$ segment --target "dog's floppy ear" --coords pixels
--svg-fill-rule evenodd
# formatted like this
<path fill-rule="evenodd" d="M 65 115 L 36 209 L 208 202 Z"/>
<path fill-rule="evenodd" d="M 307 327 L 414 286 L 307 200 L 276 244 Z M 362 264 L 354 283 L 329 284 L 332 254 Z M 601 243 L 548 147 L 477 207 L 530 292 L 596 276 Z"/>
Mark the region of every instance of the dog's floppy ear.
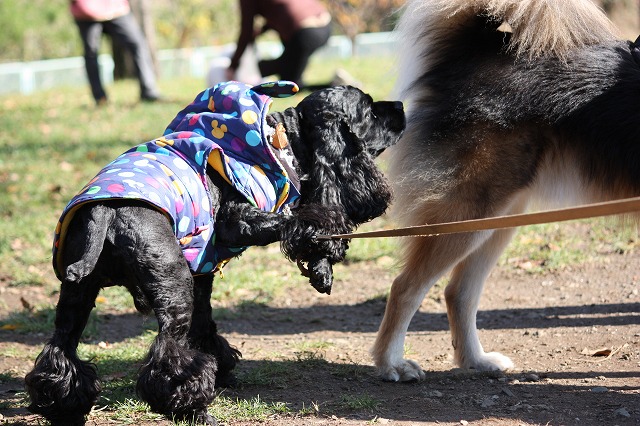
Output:
<path fill-rule="evenodd" d="M 362 142 L 365 134 L 364 130 L 370 121 L 370 105 L 372 101 L 370 97 L 354 87 L 346 86 L 339 86 L 313 92 L 300 102 L 295 108 L 301 119 L 301 130 L 306 143 L 313 143 L 314 150 L 323 152 L 327 157 L 332 158 L 339 156 L 353 156 L 366 149 Z"/>
<path fill-rule="evenodd" d="M 304 117 L 306 137 L 314 139 L 321 139 L 325 145 L 318 145 L 317 149 L 326 150 L 328 156 L 354 156 L 365 151 L 375 157 L 398 140 L 394 137 L 390 137 L 391 133 L 401 133 L 405 126 L 405 119 L 402 102 L 374 102 L 371 96 L 352 86 L 338 86 L 313 93 L 303 100 L 296 108 L 300 115 Z"/>
<path fill-rule="evenodd" d="M 374 103 L 371 97 L 356 88 L 348 86 L 339 86 L 314 92 L 307 97 L 295 108 L 299 117 L 301 141 L 309 150 L 309 180 L 303 192 L 307 191 L 308 199 L 323 204 L 336 204 L 342 206 L 350 220 L 355 224 L 363 223 L 384 213 L 391 199 L 391 191 L 384 177 L 375 165 L 373 157 L 387 146 L 395 142 L 404 126 L 404 113 L 400 111 L 392 123 L 398 127 L 398 132 L 392 131 L 385 114 L 380 113 L 380 118 L 376 117 L 372 109 Z"/>

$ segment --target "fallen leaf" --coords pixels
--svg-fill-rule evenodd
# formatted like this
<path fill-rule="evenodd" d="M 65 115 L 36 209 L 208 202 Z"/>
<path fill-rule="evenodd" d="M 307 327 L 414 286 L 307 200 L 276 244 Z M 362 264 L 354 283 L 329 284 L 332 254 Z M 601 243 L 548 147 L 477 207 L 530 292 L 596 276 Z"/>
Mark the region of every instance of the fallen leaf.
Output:
<path fill-rule="evenodd" d="M 611 355 L 612 349 L 608 348 L 604 348 L 594 349 L 584 348 L 581 353 L 582 355 L 586 355 L 595 357 L 600 356 L 606 357 L 610 355 Z"/>
<path fill-rule="evenodd" d="M 0 327 L 0 329 L 5 330 L 11 331 L 15 330 L 19 328 L 19 325 L 15 324 L 5 324 Z"/>
<path fill-rule="evenodd" d="M 31 312 L 32 310 L 33 312 L 33 306 L 23 297 L 21 297 L 20 300 L 22 305 L 24 309 Z"/>

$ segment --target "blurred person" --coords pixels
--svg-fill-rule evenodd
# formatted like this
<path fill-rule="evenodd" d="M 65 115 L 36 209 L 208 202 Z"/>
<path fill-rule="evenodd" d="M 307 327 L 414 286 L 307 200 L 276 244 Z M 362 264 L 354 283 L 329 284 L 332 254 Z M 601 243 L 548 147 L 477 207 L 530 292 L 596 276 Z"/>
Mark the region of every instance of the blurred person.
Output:
<path fill-rule="evenodd" d="M 254 43 L 256 38 L 267 31 L 272 29 L 277 32 L 284 48 L 281 56 L 275 59 L 258 61 L 258 68 L 262 77 L 277 75 L 279 79 L 292 81 L 296 83 L 302 88 L 313 90 L 345 83 L 349 77 L 343 69 L 336 73 L 336 77 L 331 83 L 314 85 L 305 85 L 302 80 L 302 76 L 308 64 L 309 59 L 314 52 L 327 43 L 331 34 L 331 15 L 320 1 L 316 0 L 239 0 L 241 16 L 241 26 L 235 52 L 231 58 L 231 62 L 226 74 L 227 80 L 236 79 L 242 56 L 250 45 Z M 260 28 L 254 27 L 254 21 L 257 16 L 264 18 L 265 24 Z"/>
<path fill-rule="evenodd" d="M 100 76 L 98 61 L 98 53 L 103 33 L 107 34 L 126 48 L 132 55 L 140 85 L 140 100 L 148 102 L 153 102 L 161 99 L 156 81 L 151 54 L 148 45 L 141 29 L 131 12 L 128 0 L 71 0 L 70 9 L 79 30 L 83 45 L 85 66 L 93 97 L 97 105 L 102 105 L 108 101 Z"/>

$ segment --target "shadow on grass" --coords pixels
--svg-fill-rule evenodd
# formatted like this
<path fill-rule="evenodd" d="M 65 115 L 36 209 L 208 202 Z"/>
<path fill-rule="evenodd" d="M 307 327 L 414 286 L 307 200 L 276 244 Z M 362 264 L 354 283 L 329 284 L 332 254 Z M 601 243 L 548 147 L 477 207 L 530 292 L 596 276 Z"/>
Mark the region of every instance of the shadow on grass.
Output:
<path fill-rule="evenodd" d="M 547 412 L 549 423 L 558 418 L 555 407 L 575 406 L 577 411 L 563 421 L 574 420 L 577 416 L 588 423 L 597 419 L 582 417 L 590 415 L 579 411 L 579 407 L 584 407 L 585 400 L 591 400 L 607 418 L 612 419 L 615 408 L 624 407 L 635 411 L 640 372 L 600 372 L 596 371 L 562 372 L 543 374 L 538 382 L 527 380 L 525 373 L 483 373 L 457 369 L 437 372 L 426 371 L 426 381 L 413 383 L 396 383 L 382 382 L 377 376 L 374 368 L 370 366 L 325 362 L 303 363 L 272 361 L 247 361 L 238 366 L 239 388 L 221 391 L 226 397 L 244 400 L 258 397 L 266 403 L 284 402 L 292 413 L 305 412 L 310 407 L 318 407 L 314 415 L 365 420 L 372 420 L 377 417 L 400 421 L 460 422 L 485 419 L 493 416 L 527 422 L 528 414 L 533 411 Z M 629 385 L 607 386 L 608 391 L 601 397 L 590 390 L 597 385 L 585 386 L 581 383 L 606 374 L 607 379 L 620 379 Z M 570 379 L 573 384 L 556 384 Z M 260 377 L 259 381 L 252 381 L 256 377 Z M 638 412 L 633 418 L 638 419 Z"/>
<path fill-rule="evenodd" d="M 386 383 L 379 380 L 373 367 L 360 365 L 329 362 L 317 353 L 306 353 L 294 359 L 273 361 L 269 360 L 241 361 L 236 370 L 239 385 L 232 389 L 219 389 L 219 396 L 209 409 L 219 420 L 263 421 L 271 415 L 316 418 L 342 418 L 369 421 L 378 418 L 402 421 L 459 422 L 464 419 L 469 422 L 494 417 L 527 423 L 531 411 L 537 411 L 536 419 L 547 418 L 549 422 L 565 423 L 578 417 L 588 425 L 604 416 L 611 419 L 616 408 L 625 407 L 636 421 L 637 385 L 640 379 L 640 372 L 583 371 L 544 373 L 536 383 L 526 379 L 526 373 L 481 373 L 458 369 L 436 372 L 427 372 L 426 380 L 418 383 Z M 104 389 L 97 404 L 101 411 L 97 416 L 120 416 L 119 410 L 136 405 L 139 412 L 144 413 L 149 408 L 136 402 L 135 384 L 139 362 L 125 362 L 118 359 L 96 362 Z M 607 392 L 595 394 L 591 389 L 598 384 L 585 386 L 583 382 L 605 375 L 609 381 L 617 379 L 627 384 L 616 386 L 607 383 Z M 25 415 L 26 399 L 16 397 L 10 405 L 0 405 L 6 415 Z M 586 413 L 577 411 L 584 404 L 586 399 L 595 409 Z M 575 406 L 577 412 L 563 411 L 560 415 L 557 408 Z"/>
<path fill-rule="evenodd" d="M 285 335 L 330 330 L 334 331 L 376 333 L 386 306 L 383 297 L 354 305 L 328 305 L 299 308 L 274 308 L 261 303 L 242 302 L 235 310 L 214 310 L 214 317 L 222 333 L 239 333 L 253 335 Z M 640 303 L 618 303 L 614 304 L 584 305 L 519 309 L 480 310 L 477 315 L 478 328 L 483 329 L 510 329 L 607 326 L 640 325 Z M 135 313 L 119 314 L 102 314 L 94 312 L 83 337 L 83 341 L 105 341 L 116 343 L 158 328 L 154 316 L 143 316 Z M 0 328 L 16 325 L 16 330 L 0 330 L 0 338 L 5 341 L 45 341 L 53 331 L 54 308 L 45 308 L 35 313 L 26 311 L 18 312 L 0 320 Z M 412 321 L 409 331 L 448 331 L 448 321 L 445 313 L 417 312 Z"/>

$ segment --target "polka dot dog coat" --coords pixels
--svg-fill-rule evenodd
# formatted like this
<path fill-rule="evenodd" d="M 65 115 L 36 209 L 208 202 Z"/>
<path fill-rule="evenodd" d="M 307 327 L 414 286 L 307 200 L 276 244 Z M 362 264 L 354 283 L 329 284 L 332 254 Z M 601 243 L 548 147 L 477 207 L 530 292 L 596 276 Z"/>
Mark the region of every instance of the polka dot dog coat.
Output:
<path fill-rule="evenodd" d="M 299 91 L 295 83 L 281 81 L 252 87 L 236 82 L 221 83 L 200 93 L 195 100 L 178 114 L 166 129 L 163 137 L 134 147 L 121 155 L 99 172 L 68 204 L 62 214 L 55 232 L 53 252 L 53 267 L 59 278 L 63 275 L 59 269 L 61 252 L 60 245 L 75 211 L 84 204 L 111 199 L 134 199 L 144 201 L 166 214 L 173 226 L 176 238 L 193 274 L 209 273 L 220 268 L 231 258 L 243 251 L 246 247 L 224 247 L 216 245 L 211 198 L 206 181 L 206 167 L 211 167 L 246 197 L 248 202 L 264 211 L 281 212 L 284 207 L 299 198 L 299 190 L 292 182 L 292 165 L 282 162 L 293 157 L 281 152 L 270 143 L 274 130 L 266 124 L 266 117 L 273 97 L 289 96 Z"/>

